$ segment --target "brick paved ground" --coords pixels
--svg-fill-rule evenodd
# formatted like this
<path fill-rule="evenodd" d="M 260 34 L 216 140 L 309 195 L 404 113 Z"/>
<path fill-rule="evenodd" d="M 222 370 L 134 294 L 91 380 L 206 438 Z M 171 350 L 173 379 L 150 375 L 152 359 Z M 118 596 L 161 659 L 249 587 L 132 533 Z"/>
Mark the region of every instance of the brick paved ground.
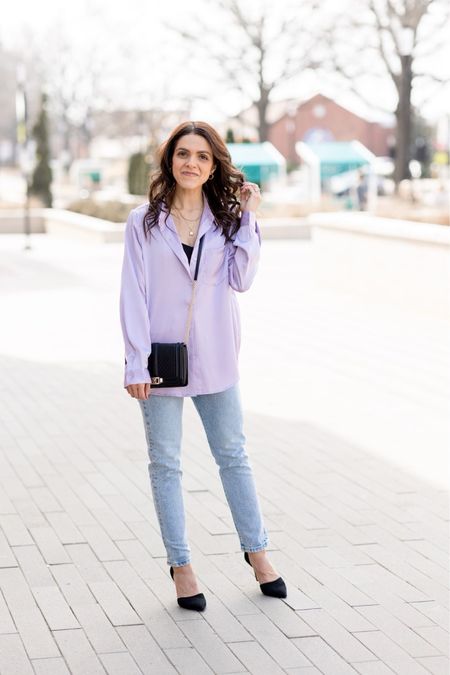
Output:
<path fill-rule="evenodd" d="M 301 675 L 385 675 L 448 674 L 448 494 L 444 491 L 448 323 L 405 315 L 386 307 L 363 308 L 351 300 L 313 289 L 309 242 L 266 242 L 259 277 L 253 288 L 241 298 L 244 332 L 241 367 L 248 447 L 270 536 L 271 558 L 290 587 L 286 601 L 263 597 L 242 556 L 217 473 L 191 402 L 186 400 L 183 457 L 185 500 L 193 562 L 209 605 L 201 616 L 178 608 L 149 493 L 144 436 L 138 405 L 122 389 L 122 345 L 117 323 L 117 288 L 121 246 L 87 246 L 35 236 L 33 252 L 22 253 L 20 238 L 5 236 L 0 242 L 0 313 L 2 317 L 0 369 L 0 675 L 113 674 L 293 673 Z M 285 344 L 284 358 L 275 365 L 268 356 L 280 340 Z M 281 369 L 283 384 L 278 383 L 276 368 Z"/>

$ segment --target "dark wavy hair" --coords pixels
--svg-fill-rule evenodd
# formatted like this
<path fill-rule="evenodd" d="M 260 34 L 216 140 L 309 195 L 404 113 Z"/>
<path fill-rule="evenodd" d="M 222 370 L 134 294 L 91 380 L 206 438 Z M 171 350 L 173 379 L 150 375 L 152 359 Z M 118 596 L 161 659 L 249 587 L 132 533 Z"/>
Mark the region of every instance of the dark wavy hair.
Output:
<path fill-rule="evenodd" d="M 244 174 L 232 165 L 230 154 L 224 142 L 216 130 L 206 122 L 198 121 L 187 121 L 179 124 L 171 133 L 167 140 L 158 148 L 157 153 L 159 167 L 150 178 L 148 197 L 149 205 L 143 221 L 145 237 L 149 233 L 151 228 L 157 224 L 161 210 L 164 206 L 167 210 L 166 220 L 175 195 L 176 182 L 170 170 L 175 148 L 178 140 L 183 136 L 189 134 L 197 134 L 206 139 L 212 149 L 213 161 L 216 166 L 212 179 L 208 180 L 203 184 L 202 189 L 215 219 L 216 228 L 220 226 L 227 242 L 231 240 L 233 236 L 240 228 L 240 203 L 238 197 L 238 191 L 245 179 Z"/>

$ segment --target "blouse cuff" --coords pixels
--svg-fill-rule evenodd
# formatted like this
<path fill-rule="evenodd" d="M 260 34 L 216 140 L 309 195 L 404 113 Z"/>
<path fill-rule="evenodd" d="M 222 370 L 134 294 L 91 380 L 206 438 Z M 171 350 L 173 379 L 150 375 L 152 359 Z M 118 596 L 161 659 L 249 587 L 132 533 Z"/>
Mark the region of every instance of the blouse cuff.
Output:
<path fill-rule="evenodd" d="M 241 217 L 241 226 L 250 226 L 251 229 L 255 229 L 256 219 L 256 213 L 253 211 L 243 211 Z"/>
<path fill-rule="evenodd" d="M 144 370 L 140 370 L 126 371 L 124 379 L 124 389 L 129 385 L 134 384 L 151 383 L 151 378 L 148 369 Z"/>
<path fill-rule="evenodd" d="M 252 237 L 253 233 L 257 232 L 259 235 L 258 227 L 256 221 L 256 213 L 248 211 L 243 211 L 241 216 L 240 227 L 236 235 L 239 241 L 243 243 L 250 241 Z"/>

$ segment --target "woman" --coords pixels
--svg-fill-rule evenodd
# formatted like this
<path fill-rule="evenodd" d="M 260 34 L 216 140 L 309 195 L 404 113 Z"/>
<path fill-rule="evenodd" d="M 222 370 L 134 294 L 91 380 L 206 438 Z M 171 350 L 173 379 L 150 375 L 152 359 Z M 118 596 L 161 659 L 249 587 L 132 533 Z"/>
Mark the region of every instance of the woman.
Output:
<path fill-rule="evenodd" d="M 138 400 L 143 417 L 149 454 L 149 473 L 154 503 L 179 606 L 202 611 L 206 605 L 204 594 L 199 592 L 188 545 L 182 494 L 181 446 L 183 398 L 191 397 L 202 421 L 222 482 L 245 559 L 253 568 L 263 594 L 286 598 L 286 585 L 269 562 L 265 550 L 268 542 L 250 464 L 245 450 L 239 389 L 238 358 L 240 343 L 239 311 L 234 291 L 242 292 L 250 287 L 257 269 L 261 240 L 255 214 L 260 198 L 258 185 L 244 181 L 244 175 L 232 165 L 228 150 L 217 132 L 205 122 L 184 122 L 175 128 L 159 151 L 159 167 L 150 184 L 148 203 L 131 210 L 126 226 L 120 301 L 120 316 L 125 345 L 125 387 L 130 396 Z M 200 239 L 203 239 L 188 345 L 188 384 L 184 387 L 152 387 L 148 363 L 152 342 L 182 342 L 192 291 Z"/>

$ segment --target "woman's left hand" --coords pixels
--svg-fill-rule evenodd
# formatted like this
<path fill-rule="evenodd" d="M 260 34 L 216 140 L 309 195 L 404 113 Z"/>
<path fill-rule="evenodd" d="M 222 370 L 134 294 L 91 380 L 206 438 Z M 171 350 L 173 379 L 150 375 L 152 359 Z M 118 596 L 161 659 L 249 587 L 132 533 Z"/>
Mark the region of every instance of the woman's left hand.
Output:
<path fill-rule="evenodd" d="M 258 185 L 254 183 L 248 182 L 244 182 L 240 190 L 240 203 L 241 211 L 256 211 L 257 207 L 258 207 L 261 200 L 260 189 Z"/>

